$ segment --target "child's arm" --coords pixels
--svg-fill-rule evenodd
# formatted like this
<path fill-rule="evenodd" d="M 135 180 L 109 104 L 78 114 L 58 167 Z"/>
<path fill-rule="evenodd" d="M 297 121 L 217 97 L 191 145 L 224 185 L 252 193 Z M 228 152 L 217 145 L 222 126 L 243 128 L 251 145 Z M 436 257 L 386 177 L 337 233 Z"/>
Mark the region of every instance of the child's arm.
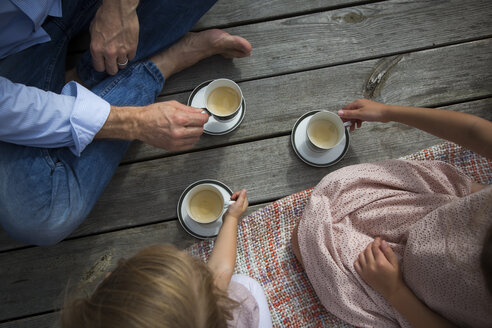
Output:
<path fill-rule="evenodd" d="M 237 233 L 237 227 L 241 216 L 248 207 L 248 202 L 245 188 L 239 192 L 235 192 L 231 197 L 231 200 L 235 200 L 235 203 L 231 204 L 223 217 L 223 223 L 216 239 L 214 247 L 209 258 L 208 265 L 210 269 L 214 274 L 216 286 L 226 292 L 233 274 L 236 261 Z"/>
<path fill-rule="evenodd" d="M 423 303 L 416 296 L 407 286 L 404 282 L 401 274 L 396 256 L 386 242 L 376 238 L 375 241 L 370 243 L 364 251 L 360 253 L 358 258 L 354 263 L 354 267 L 357 272 L 367 284 L 383 295 L 394 308 L 404 317 L 408 320 L 413 327 L 455 327 L 451 322 L 434 312 Z"/>
<path fill-rule="evenodd" d="M 355 122 L 359 128 L 362 121 L 397 122 L 412 126 L 432 134 L 440 138 L 448 140 L 463 146 L 479 154 L 488 158 L 492 158 L 492 122 L 470 114 L 439 109 L 422 108 L 391 105 L 387 105 L 364 99 L 359 99 L 347 105 L 338 112 L 339 116 L 345 121 L 349 120 L 353 122 L 352 131 L 355 126 Z"/>

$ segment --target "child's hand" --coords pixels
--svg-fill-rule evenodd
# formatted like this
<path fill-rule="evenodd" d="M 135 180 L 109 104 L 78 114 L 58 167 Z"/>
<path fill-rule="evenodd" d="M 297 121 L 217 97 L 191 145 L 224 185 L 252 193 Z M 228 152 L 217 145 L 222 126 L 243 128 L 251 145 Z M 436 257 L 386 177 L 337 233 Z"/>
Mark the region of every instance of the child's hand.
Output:
<path fill-rule="evenodd" d="M 231 216 L 237 219 L 239 219 L 244 212 L 247 208 L 249 203 L 246 194 L 247 193 L 246 189 L 242 189 L 241 191 L 236 192 L 231 196 L 231 200 L 234 200 L 235 202 L 229 206 L 224 216 Z"/>
<path fill-rule="evenodd" d="M 365 282 L 383 295 L 388 301 L 401 287 L 405 286 L 400 270 L 399 271 L 398 259 L 389 245 L 378 237 L 375 241 L 370 243 L 364 251 L 360 253 L 357 259 L 354 263 L 354 267 L 356 271 L 362 278 Z"/>
<path fill-rule="evenodd" d="M 340 117 L 341 117 L 344 122 L 349 121 L 353 122 L 349 130 L 354 131 L 356 124 L 358 129 L 361 127 L 363 121 L 372 121 L 387 122 L 384 113 L 387 107 L 387 105 L 376 102 L 366 99 L 358 99 L 347 105 L 337 112 Z"/>

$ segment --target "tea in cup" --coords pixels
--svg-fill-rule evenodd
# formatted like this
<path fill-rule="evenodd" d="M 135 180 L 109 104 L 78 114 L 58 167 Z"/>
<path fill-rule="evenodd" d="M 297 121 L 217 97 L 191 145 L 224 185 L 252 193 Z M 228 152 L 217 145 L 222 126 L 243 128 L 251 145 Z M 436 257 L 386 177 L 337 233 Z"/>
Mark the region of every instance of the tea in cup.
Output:
<path fill-rule="evenodd" d="M 345 126 L 350 125 L 350 122 L 344 123 L 338 115 L 334 113 L 326 111 L 321 111 L 311 116 L 307 126 L 307 139 L 310 146 L 317 151 L 323 151 L 331 149 L 339 145 L 345 134 Z"/>
<path fill-rule="evenodd" d="M 225 199 L 218 187 L 212 184 L 202 184 L 194 187 L 190 190 L 187 199 L 186 206 L 187 214 L 196 222 L 204 224 L 213 222 L 220 218 L 227 208 L 231 201 Z"/>
<path fill-rule="evenodd" d="M 234 81 L 227 79 L 217 79 L 208 84 L 205 91 L 206 110 L 218 120 L 228 120 L 235 117 L 241 107 L 243 97 L 242 92 L 238 85 Z"/>

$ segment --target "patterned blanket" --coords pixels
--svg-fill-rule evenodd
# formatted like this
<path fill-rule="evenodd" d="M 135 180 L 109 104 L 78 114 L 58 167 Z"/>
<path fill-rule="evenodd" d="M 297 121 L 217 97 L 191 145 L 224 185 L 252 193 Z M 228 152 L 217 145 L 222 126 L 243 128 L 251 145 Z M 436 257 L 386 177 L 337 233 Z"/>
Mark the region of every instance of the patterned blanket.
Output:
<path fill-rule="evenodd" d="M 296 223 L 302 216 L 304 207 L 312 191 L 311 188 L 278 200 L 246 217 L 241 221 L 238 232 L 238 245 L 236 271 L 254 278 L 262 284 L 269 304 L 274 327 L 349 327 L 351 326 L 326 311 L 320 303 L 305 274 L 300 265 L 294 257 L 290 244 L 291 233 Z M 492 161 L 483 158 L 468 150 L 449 142 L 445 142 L 401 158 L 412 160 L 441 160 L 459 168 L 478 182 L 492 185 Z M 188 248 L 189 253 L 206 261 L 213 246 L 213 240 L 204 240 Z"/>

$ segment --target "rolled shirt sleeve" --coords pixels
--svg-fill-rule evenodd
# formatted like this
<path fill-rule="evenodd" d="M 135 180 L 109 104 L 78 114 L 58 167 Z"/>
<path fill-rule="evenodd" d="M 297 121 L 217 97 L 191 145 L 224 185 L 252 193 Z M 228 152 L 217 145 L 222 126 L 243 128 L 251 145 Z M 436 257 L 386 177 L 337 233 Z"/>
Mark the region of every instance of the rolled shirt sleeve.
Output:
<path fill-rule="evenodd" d="M 84 150 L 104 124 L 109 114 L 110 104 L 76 82 L 67 83 L 60 94 L 55 93 L 15 83 L 0 76 L 0 140 L 6 142 L 28 146 L 48 148 L 68 147 L 77 157 Z"/>

